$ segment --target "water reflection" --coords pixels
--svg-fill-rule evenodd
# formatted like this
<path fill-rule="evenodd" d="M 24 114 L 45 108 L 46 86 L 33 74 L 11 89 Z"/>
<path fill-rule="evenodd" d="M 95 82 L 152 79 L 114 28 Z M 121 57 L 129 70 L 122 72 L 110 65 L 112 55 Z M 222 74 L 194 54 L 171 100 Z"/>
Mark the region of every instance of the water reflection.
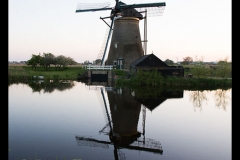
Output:
<path fill-rule="evenodd" d="M 150 152 L 157 154 L 162 154 L 163 150 L 160 142 L 156 140 L 149 138 L 145 138 L 145 117 L 146 109 L 133 95 L 133 91 L 129 88 L 124 87 L 120 88 L 107 89 L 107 96 L 109 103 L 109 110 L 108 108 L 103 88 L 99 88 L 101 89 L 102 100 L 103 100 L 107 118 L 108 122 L 98 133 L 103 133 L 109 136 L 109 141 L 104 141 L 98 140 L 94 138 L 86 138 L 82 136 L 77 136 L 75 137 L 77 141 L 78 145 L 95 146 L 104 148 L 108 148 L 110 144 L 114 146 L 114 156 L 116 160 L 121 159 L 126 159 L 125 154 L 119 150 L 123 148 L 133 150 L 143 151 Z M 143 112 L 143 131 L 138 131 L 138 125 L 141 108 Z"/>
<path fill-rule="evenodd" d="M 208 100 L 207 96 L 207 92 L 209 92 L 210 91 L 202 90 L 199 90 L 195 91 L 190 91 L 190 101 L 194 102 L 193 103 L 194 110 L 196 111 L 196 108 L 198 108 L 201 112 L 204 101 L 206 104 Z M 215 106 L 224 110 L 226 110 L 226 106 L 229 104 L 230 98 L 227 94 L 227 90 L 221 89 L 217 89 L 219 90 L 214 90 L 214 96 Z"/>
<path fill-rule="evenodd" d="M 133 150 L 144 151 L 148 152 L 163 155 L 163 148 L 159 140 L 154 139 L 145 137 L 145 129 L 146 113 L 146 109 L 152 111 L 158 107 L 164 102 L 168 99 L 179 99 L 183 98 L 183 90 L 170 89 L 162 88 L 158 89 L 150 88 L 140 88 L 118 87 L 113 87 L 110 85 L 108 85 L 112 83 L 106 83 L 104 87 L 100 87 L 102 98 L 104 105 L 108 122 L 99 132 L 108 135 L 110 141 L 105 141 L 90 137 L 89 138 L 82 136 L 75 136 L 78 146 L 87 146 L 96 147 L 109 148 L 109 144 L 114 146 L 114 156 L 115 160 L 120 159 L 126 159 L 124 152 L 121 151 L 121 149 L 128 149 Z M 201 91 L 197 90 L 198 91 L 190 91 L 190 101 L 192 101 L 194 110 L 199 107 L 201 111 L 203 103 L 208 101 L 207 95 L 206 95 L 208 91 L 202 90 Z M 226 90 L 216 90 L 214 95 L 217 106 L 223 106 L 224 111 L 227 104 L 228 98 L 226 94 Z M 138 123 L 142 123 L 142 131 L 138 131 Z M 89 86 L 102 85 L 95 82 L 94 84 L 88 83 Z M 140 118 L 140 113 L 142 110 L 142 122 L 139 122 Z M 106 100 L 104 92 L 104 88 L 106 89 L 106 93 L 108 102 Z M 109 108 L 106 104 L 109 103 Z"/>
<path fill-rule="evenodd" d="M 228 159 L 229 155 L 230 120 L 229 115 L 225 110 L 229 107 L 229 93 L 227 90 L 201 91 L 188 91 L 166 88 L 139 88 L 115 87 L 110 83 L 85 83 L 85 87 L 81 82 L 72 82 L 47 83 L 39 82 L 33 82 L 22 88 L 10 87 L 9 126 L 10 139 L 9 140 L 9 154 L 12 159 L 26 158 L 29 152 L 32 158 L 37 151 L 40 157 L 47 159 L 53 159 L 60 156 L 67 157 L 64 159 L 95 159 L 101 157 L 108 157 L 104 159 L 132 159 L 136 157 L 135 159 L 169 159 L 171 156 L 174 159 L 194 159 L 197 157 L 202 157 L 202 159 Z M 214 107 L 204 107 L 207 102 L 219 108 L 225 111 L 216 113 Z M 200 108 L 206 112 L 196 113 L 192 114 L 192 107 L 195 109 Z M 98 103 L 93 91 L 89 91 L 86 89 L 95 90 L 101 103 Z M 33 92 L 52 93 L 43 95 L 35 94 L 31 93 L 31 87 Z M 101 111 L 100 104 L 104 112 L 104 116 L 106 123 L 103 122 Z M 67 89 L 72 90 L 69 92 L 52 92 L 55 91 L 64 91 Z M 214 127 L 214 130 L 208 130 Z M 23 90 L 26 94 L 22 94 Z M 35 104 L 33 108 L 31 104 Z M 90 154 L 94 151 L 94 155 Z M 218 151 L 218 155 L 214 154 Z"/>
<path fill-rule="evenodd" d="M 216 90 L 214 94 L 215 106 L 223 109 L 226 110 L 226 107 L 229 103 L 230 98 L 227 94 L 227 90 L 219 89 L 217 90 Z"/>
<path fill-rule="evenodd" d="M 183 90 L 179 89 L 178 90 L 176 89 L 159 88 L 151 88 L 145 87 L 143 88 L 136 88 L 131 90 L 131 95 L 135 97 L 136 100 L 138 101 L 150 110 L 152 111 L 153 110 L 160 105 L 165 101 L 168 99 L 177 98 L 183 98 Z"/>
<path fill-rule="evenodd" d="M 161 104 L 168 99 L 175 98 L 183 98 L 183 94 L 184 90 L 182 89 L 153 88 L 145 87 L 138 88 L 118 87 L 113 87 L 113 81 L 101 82 L 92 82 L 89 80 L 82 82 L 89 86 L 93 87 L 96 86 L 104 86 L 106 91 L 110 89 L 111 92 L 108 92 L 108 97 L 112 97 L 112 94 L 122 95 L 114 100 L 110 100 L 109 104 L 116 103 L 120 103 L 119 106 L 130 97 L 138 102 L 132 101 L 129 101 L 127 105 L 133 106 L 135 103 L 139 102 L 138 105 L 143 105 L 152 111 Z M 50 93 L 56 90 L 62 91 L 73 88 L 75 85 L 74 81 L 69 80 L 67 81 L 54 81 L 46 82 L 43 80 L 37 80 L 39 81 L 34 81 L 25 84 L 31 87 L 33 92 L 37 92 Z M 190 90 L 190 100 L 193 104 L 194 110 L 198 108 L 201 112 L 204 101 L 206 104 L 208 100 L 206 95 L 209 90 Z M 230 98 L 227 94 L 227 89 L 216 89 L 218 90 L 213 90 L 214 94 L 215 106 L 226 110 L 226 107 L 229 103 Z M 123 94 L 125 98 L 120 98 Z M 119 102 L 118 99 L 122 99 Z M 118 105 L 114 104 L 116 108 L 116 106 Z M 126 100 L 122 100 L 126 98 Z"/>
<path fill-rule="evenodd" d="M 54 81 L 46 82 L 43 80 L 36 80 L 34 81 L 30 82 L 32 83 L 27 83 L 28 86 L 31 87 L 33 92 L 39 92 L 43 91 L 43 93 L 50 93 L 54 91 L 54 90 L 63 91 L 67 89 L 71 89 L 75 85 L 73 81 Z"/>
<path fill-rule="evenodd" d="M 201 111 L 202 109 L 202 105 L 205 100 L 207 103 L 206 91 L 202 91 L 202 90 L 200 91 L 192 91 L 190 94 L 190 101 L 191 101 L 193 102 L 194 110 L 196 110 L 196 107 L 200 109 Z"/>

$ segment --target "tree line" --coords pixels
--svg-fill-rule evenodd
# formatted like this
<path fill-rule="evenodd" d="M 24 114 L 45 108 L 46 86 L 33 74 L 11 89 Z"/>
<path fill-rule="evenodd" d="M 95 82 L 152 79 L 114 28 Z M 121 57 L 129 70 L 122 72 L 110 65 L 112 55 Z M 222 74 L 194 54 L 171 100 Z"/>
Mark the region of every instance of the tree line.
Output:
<path fill-rule="evenodd" d="M 33 70 L 36 70 L 38 66 L 39 68 L 40 66 L 42 67 L 46 70 L 49 70 L 50 66 L 53 65 L 55 66 L 56 70 L 64 70 L 69 65 L 74 65 L 78 63 L 71 58 L 72 57 L 67 57 L 62 55 L 56 56 L 51 53 L 43 53 L 42 56 L 40 52 L 38 55 L 32 54 L 31 60 L 30 58 L 26 63 L 27 65 L 31 66 Z"/>
<path fill-rule="evenodd" d="M 210 66 L 206 66 L 203 61 L 203 57 L 199 58 L 198 59 L 197 55 L 194 62 L 192 57 L 187 56 L 183 58 L 183 61 L 179 64 L 184 65 L 185 71 L 187 73 L 192 74 L 196 77 L 201 77 L 201 75 L 217 76 L 222 77 L 231 77 L 232 73 L 232 69 L 231 65 L 232 64 L 227 61 L 229 59 L 225 58 L 224 60 L 220 60 L 215 64 L 217 65 Z M 46 70 L 49 70 L 51 66 L 55 66 L 56 71 L 57 70 L 62 70 L 66 69 L 68 65 L 74 65 L 79 64 L 70 57 L 67 57 L 62 55 L 56 56 L 51 53 L 42 53 L 44 54 L 39 53 L 38 55 L 32 54 L 32 58 L 27 61 L 26 62 L 27 65 L 31 66 L 34 71 L 38 68 L 36 67 L 42 67 Z M 164 62 L 168 65 L 175 65 L 175 64 L 172 60 L 168 59 L 167 58 Z M 97 60 L 93 62 L 96 64 L 100 64 L 101 60 L 97 58 Z M 84 64 L 88 64 L 90 62 L 85 60 Z"/>

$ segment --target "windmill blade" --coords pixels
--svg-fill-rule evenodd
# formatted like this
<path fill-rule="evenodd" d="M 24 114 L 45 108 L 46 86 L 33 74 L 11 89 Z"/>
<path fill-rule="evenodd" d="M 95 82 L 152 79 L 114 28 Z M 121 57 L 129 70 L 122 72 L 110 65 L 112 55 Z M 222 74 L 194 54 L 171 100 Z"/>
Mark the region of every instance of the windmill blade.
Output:
<path fill-rule="evenodd" d="M 102 60 L 103 55 L 106 43 L 109 32 L 110 27 L 109 23 L 110 25 L 110 21 L 109 20 L 108 25 L 106 29 L 105 34 L 102 45 L 101 47 L 98 55 L 97 58 L 98 59 Z"/>
<path fill-rule="evenodd" d="M 108 7 L 111 5 L 110 4 L 109 2 L 105 2 L 103 3 L 78 3 L 77 7 L 76 12 L 88 12 L 101 11 L 108 10 L 112 10 L 112 7 Z"/>
<path fill-rule="evenodd" d="M 104 60 L 106 53 L 109 41 L 112 31 L 114 20 L 112 20 L 111 25 L 109 31 L 107 40 L 104 51 L 103 56 L 101 61 L 101 65 L 104 65 Z"/>
<path fill-rule="evenodd" d="M 108 7 L 110 6 L 110 4 L 109 2 L 99 3 L 78 3 L 77 7 L 76 12 L 92 12 L 96 11 L 113 10 L 115 14 L 116 13 L 120 12 L 120 10 L 132 8 L 138 9 L 137 8 L 155 7 L 162 7 L 166 6 L 166 4 L 165 2 L 153 3 L 134 4 L 130 4 L 128 5 L 123 3 L 119 3 L 119 0 L 116 0 L 116 5 L 115 3 L 114 11 L 112 7 Z"/>
<path fill-rule="evenodd" d="M 165 8 L 164 6 L 162 7 L 150 7 L 136 8 L 136 9 L 139 13 L 146 12 L 146 14 L 148 17 L 161 16 L 162 16 Z"/>
<path fill-rule="evenodd" d="M 149 3 L 135 4 L 129 4 L 131 5 L 124 4 L 120 4 L 119 7 L 121 9 L 135 8 L 139 8 L 154 7 L 161 7 L 166 6 L 166 3 L 165 2 L 162 2 L 158 3 Z"/>
<path fill-rule="evenodd" d="M 133 9 L 133 8 L 140 13 L 148 11 L 147 12 L 146 14 L 149 16 L 160 16 L 162 15 L 165 8 L 166 4 L 165 2 L 159 2 L 157 3 L 151 3 L 135 4 L 128 4 L 128 5 L 124 3 L 119 3 L 119 10 L 122 11 L 129 9 Z"/>
<path fill-rule="evenodd" d="M 111 144 L 111 142 L 99 140 L 92 138 L 84 138 L 86 137 L 76 135 L 75 137 L 77 142 L 77 145 L 82 146 L 98 147 L 101 147 L 105 149 L 108 149 L 110 144 Z"/>
<path fill-rule="evenodd" d="M 112 18 L 113 16 L 113 18 L 111 23 L 109 32 L 106 44 L 104 52 L 101 63 L 101 65 L 104 65 L 104 60 L 106 53 L 108 45 L 112 32 L 114 23 L 115 17 L 117 13 L 116 10 L 113 14 Z M 117 4 L 116 5 L 117 7 Z"/>

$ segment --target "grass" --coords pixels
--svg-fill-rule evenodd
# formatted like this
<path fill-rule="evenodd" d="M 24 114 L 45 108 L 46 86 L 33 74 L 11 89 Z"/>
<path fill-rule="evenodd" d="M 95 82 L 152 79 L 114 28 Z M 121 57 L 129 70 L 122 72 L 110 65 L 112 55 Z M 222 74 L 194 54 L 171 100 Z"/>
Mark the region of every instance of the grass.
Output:
<path fill-rule="evenodd" d="M 34 76 L 43 76 L 45 80 L 49 81 L 52 80 L 77 80 L 78 75 L 80 75 L 85 72 L 86 69 L 82 68 L 82 66 L 72 66 L 68 67 L 64 70 L 56 70 L 53 66 L 52 68 L 51 66 L 49 70 L 45 70 L 41 67 L 37 68 L 37 70 L 32 70 L 32 68 L 28 66 L 24 65 L 18 66 L 11 66 L 11 64 L 8 68 L 8 77 L 10 82 L 27 82 L 32 80 Z"/>
<path fill-rule="evenodd" d="M 192 87 L 198 88 L 202 88 L 206 86 L 214 88 L 219 87 L 232 87 L 232 79 L 228 77 L 227 78 L 213 77 L 209 78 L 205 74 L 199 77 L 201 78 L 195 77 L 191 78 L 181 77 L 170 77 L 164 78 L 156 73 L 151 74 L 147 72 L 137 74 L 133 76 L 129 79 L 127 77 L 129 71 L 114 69 L 113 72 L 119 76 L 114 81 L 114 85 L 119 86 L 136 86 L 163 87 L 163 86 L 167 87 L 194 88 Z M 77 80 L 79 75 L 81 75 L 87 70 L 80 65 L 69 66 L 64 70 L 56 70 L 54 66 L 50 67 L 50 69 L 46 71 L 43 67 L 38 67 L 37 70 L 33 70 L 30 66 L 22 65 L 9 65 L 8 69 L 8 73 L 9 83 L 32 82 L 34 76 L 44 76 L 44 80 L 48 81 L 53 80 Z M 187 71 L 185 75 L 191 72 Z"/>
<path fill-rule="evenodd" d="M 37 69 L 36 71 L 34 70 L 32 70 L 32 68 L 27 66 L 23 66 L 23 68 L 27 73 L 28 71 L 28 74 L 32 76 L 35 75 L 41 75 L 45 77 L 48 77 L 50 79 L 54 79 L 54 77 L 58 77 L 60 79 L 76 79 L 78 75 L 78 74 L 82 74 L 85 70 L 84 68 L 77 66 L 68 67 L 64 70 L 57 70 L 53 67 L 52 67 L 48 70 L 47 71 L 42 68 Z"/>

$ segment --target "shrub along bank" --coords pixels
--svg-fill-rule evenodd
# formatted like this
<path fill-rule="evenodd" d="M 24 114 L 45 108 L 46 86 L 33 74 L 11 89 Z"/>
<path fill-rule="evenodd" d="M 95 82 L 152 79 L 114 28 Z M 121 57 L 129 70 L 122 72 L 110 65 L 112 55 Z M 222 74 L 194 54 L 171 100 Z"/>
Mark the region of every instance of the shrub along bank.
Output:
<path fill-rule="evenodd" d="M 193 77 L 189 78 L 185 77 L 176 77 L 172 76 L 164 77 L 159 73 L 156 71 L 150 72 L 144 71 L 140 71 L 133 75 L 130 75 L 130 78 L 122 77 L 121 76 L 116 79 L 114 84 L 117 86 L 132 86 L 137 87 L 141 86 L 158 87 L 168 87 L 189 88 L 198 88 L 209 87 L 213 88 L 224 87 L 231 88 L 232 86 L 232 79 L 230 78 L 207 78 L 209 77 L 201 78 L 197 78 Z"/>

